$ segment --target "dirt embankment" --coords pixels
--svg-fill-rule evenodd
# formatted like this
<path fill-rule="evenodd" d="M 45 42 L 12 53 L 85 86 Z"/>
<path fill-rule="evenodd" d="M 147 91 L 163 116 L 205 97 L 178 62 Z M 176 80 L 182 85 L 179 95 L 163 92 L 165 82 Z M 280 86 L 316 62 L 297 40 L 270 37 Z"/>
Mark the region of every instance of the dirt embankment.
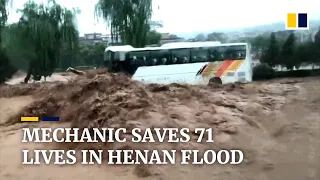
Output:
<path fill-rule="evenodd" d="M 239 166 L 224 166 L 218 165 L 198 167 L 173 165 L 169 166 L 154 166 L 134 165 L 131 170 L 134 176 L 125 176 L 130 179 L 145 177 L 152 179 L 174 179 L 179 178 L 190 179 L 204 179 L 209 176 L 218 179 L 266 179 L 271 177 L 276 165 L 277 154 L 272 154 L 273 150 L 280 147 L 277 138 L 283 137 L 284 131 L 292 130 L 291 123 L 282 111 L 286 103 L 302 100 L 298 98 L 293 98 L 301 93 L 301 80 L 297 81 L 287 80 L 254 83 L 242 85 L 238 84 L 219 87 L 203 87 L 173 84 L 168 86 L 156 85 L 146 85 L 131 81 L 127 76 L 119 74 L 104 74 L 98 73 L 67 82 L 56 83 L 24 84 L 0 87 L 0 94 L 4 97 L 10 97 L 18 95 L 32 95 L 33 102 L 29 104 L 19 112 L 11 114 L 7 121 L 2 123 L 2 126 L 14 126 L 19 123 L 20 116 L 60 116 L 62 121 L 73 127 L 123 127 L 129 130 L 138 127 L 143 129 L 157 127 L 163 128 L 165 127 L 190 128 L 192 139 L 196 139 L 198 135 L 192 131 L 198 127 L 210 127 L 214 129 L 215 137 L 215 143 L 195 143 L 195 141 L 187 143 L 134 143 L 84 144 L 64 144 L 62 148 L 77 149 L 173 149 L 179 150 L 184 149 L 198 149 L 202 151 L 209 149 L 242 149 L 245 155 L 245 162 Z M 316 98 L 311 103 L 319 104 Z"/>

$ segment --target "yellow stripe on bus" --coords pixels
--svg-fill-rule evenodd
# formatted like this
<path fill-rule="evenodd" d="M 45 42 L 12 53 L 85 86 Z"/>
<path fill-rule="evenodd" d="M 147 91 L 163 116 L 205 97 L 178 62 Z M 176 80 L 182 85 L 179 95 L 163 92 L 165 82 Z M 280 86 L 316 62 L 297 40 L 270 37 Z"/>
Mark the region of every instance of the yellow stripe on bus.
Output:
<path fill-rule="evenodd" d="M 202 77 L 209 77 L 211 75 L 216 73 L 219 68 L 220 68 L 223 63 L 223 61 L 221 62 L 216 62 L 210 63 L 209 67 L 210 66 L 211 66 L 209 69 L 208 66 L 202 74 Z M 208 70 L 206 69 L 208 68 Z"/>
<path fill-rule="evenodd" d="M 234 71 L 238 69 L 244 61 L 242 60 L 235 60 L 227 70 L 230 71 L 228 70 L 233 71 Z"/>
<path fill-rule="evenodd" d="M 212 70 L 214 71 L 217 71 L 223 64 L 224 62 L 223 61 L 221 62 L 216 63 L 219 64 L 215 67 L 216 68 Z"/>
<path fill-rule="evenodd" d="M 202 77 L 208 77 L 212 72 L 218 65 L 217 63 L 210 63 L 205 69 L 203 73 L 202 72 Z"/>

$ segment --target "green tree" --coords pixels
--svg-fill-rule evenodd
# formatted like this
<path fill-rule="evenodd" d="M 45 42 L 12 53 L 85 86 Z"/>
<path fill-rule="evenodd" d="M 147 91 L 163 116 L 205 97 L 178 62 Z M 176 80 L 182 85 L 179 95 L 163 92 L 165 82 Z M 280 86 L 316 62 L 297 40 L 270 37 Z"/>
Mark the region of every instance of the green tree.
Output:
<path fill-rule="evenodd" d="M 85 45 L 81 45 L 79 51 L 79 58 L 81 58 L 81 62 L 83 62 L 82 66 L 83 65 L 88 66 L 93 66 L 94 63 L 93 62 L 91 58 L 93 55 L 93 48 L 91 46 L 93 45 L 86 44 Z"/>
<path fill-rule="evenodd" d="M 104 51 L 107 46 L 103 44 L 99 43 L 100 44 L 95 44 L 92 46 L 93 50 L 93 57 L 92 57 L 94 64 L 95 67 L 99 67 L 103 66 L 103 63 Z"/>
<path fill-rule="evenodd" d="M 288 70 L 293 70 L 294 66 L 299 66 L 301 62 L 299 62 L 297 58 L 294 57 L 295 53 L 295 44 L 296 40 L 294 32 L 293 34 L 292 32 L 286 40 L 282 47 L 280 52 L 280 56 L 279 56 L 281 64 L 285 66 Z"/>
<path fill-rule="evenodd" d="M 294 57 L 295 57 L 295 61 L 297 65 L 295 65 L 296 69 L 299 64 L 298 63 L 312 64 L 312 68 L 314 69 L 314 65 L 316 64 L 316 65 L 320 64 L 319 62 L 320 52 L 319 43 L 320 45 L 320 32 L 317 32 L 314 38 L 314 40 L 312 36 L 308 39 L 308 41 L 298 44 L 296 49 Z"/>
<path fill-rule="evenodd" d="M 12 64 L 19 68 L 25 69 L 27 65 L 27 75 L 24 82 L 28 82 L 31 76 L 32 75 L 35 80 L 39 80 L 42 76 L 46 77 L 51 75 L 59 63 L 58 62 L 62 55 L 63 49 L 66 49 L 70 51 L 77 49 L 78 43 L 78 33 L 74 21 L 74 14 L 77 11 L 71 11 L 62 7 L 54 1 L 50 1 L 46 4 L 37 4 L 31 1 L 28 1 L 22 10 L 19 10 L 22 15 L 18 24 L 11 25 L 6 32 L 5 37 L 5 43 L 6 51 Z"/>
<path fill-rule="evenodd" d="M 279 53 L 279 46 L 277 40 L 275 36 L 275 33 L 271 33 L 268 47 L 266 48 L 262 54 L 261 58 L 261 62 L 265 63 L 272 67 L 279 64 L 277 61 Z"/>
<path fill-rule="evenodd" d="M 261 57 L 263 53 L 268 47 L 269 41 L 269 37 L 268 37 L 264 35 L 258 35 L 258 36 L 251 38 L 253 37 L 247 38 L 240 38 L 231 42 L 249 42 L 251 46 L 251 51 L 254 56 L 254 58 L 259 59 L 261 59 Z"/>
<path fill-rule="evenodd" d="M 3 48 L 0 48 L 0 60 L 1 58 L 0 63 L 0 84 L 6 81 L 6 79 L 10 78 L 17 70 L 17 69 L 13 67 L 8 58 L 8 57 L 5 52 Z"/>
<path fill-rule="evenodd" d="M 319 29 L 315 35 L 314 39 L 314 43 L 313 54 L 314 54 L 313 63 L 319 65 L 320 67 L 320 26 Z"/>
<path fill-rule="evenodd" d="M 5 27 L 7 20 L 8 16 L 7 11 L 7 7 L 8 1 L 6 0 L 0 0 L 0 60 L 1 58 L 0 65 L 0 83 L 3 83 L 6 79 L 11 77 L 16 71 L 17 69 L 12 66 L 11 62 L 10 62 L 6 52 L 3 47 L 3 31 L 5 30 L 6 26 Z"/>
<path fill-rule="evenodd" d="M 82 65 L 87 66 L 93 66 L 98 67 L 103 66 L 103 62 L 104 50 L 108 46 L 102 43 L 98 43 L 96 44 L 85 44 L 80 46 L 79 55 L 80 62 L 82 62 L 81 66 Z"/>
<path fill-rule="evenodd" d="M 320 47 L 320 26 L 319 29 L 315 35 L 314 40 L 315 44 Z"/>
<path fill-rule="evenodd" d="M 148 32 L 147 37 L 147 42 L 146 44 L 150 45 L 155 44 L 159 44 L 161 39 L 161 34 L 154 30 L 150 30 L 152 31 Z"/>
<path fill-rule="evenodd" d="M 151 29 L 150 25 L 150 21 L 152 13 L 152 0 L 133 0 L 135 1 L 127 0 L 99 0 L 96 6 L 95 13 L 97 17 L 102 17 L 109 23 L 111 33 L 111 37 L 113 40 L 117 40 L 119 35 L 124 44 L 128 44 L 137 47 L 144 47 L 147 42 L 147 34 Z"/>
<path fill-rule="evenodd" d="M 268 37 L 260 35 L 255 37 L 249 41 L 251 45 L 253 53 L 254 52 L 261 53 L 268 48 L 268 45 L 269 41 Z"/>
<path fill-rule="evenodd" d="M 307 43 L 302 43 L 298 45 L 297 46 L 296 51 L 294 53 L 295 62 L 300 62 L 300 63 L 295 65 L 295 66 L 298 70 L 299 65 L 303 63 L 309 63 L 312 58 L 312 50 L 309 48 L 312 48 L 313 44 L 312 42 L 305 42 Z"/>
<path fill-rule="evenodd" d="M 70 48 L 64 46 L 61 51 L 61 55 L 59 61 L 59 69 L 63 71 L 70 67 L 74 67 L 83 65 L 83 63 L 79 53 L 80 50 L 78 46 L 77 48 L 78 44 L 75 48 L 70 50 Z"/>
<path fill-rule="evenodd" d="M 0 33 L 3 30 L 7 21 L 8 16 L 7 11 L 7 0 L 0 0 Z M 1 35 L 0 37 L 0 43 L 1 41 Z"/>

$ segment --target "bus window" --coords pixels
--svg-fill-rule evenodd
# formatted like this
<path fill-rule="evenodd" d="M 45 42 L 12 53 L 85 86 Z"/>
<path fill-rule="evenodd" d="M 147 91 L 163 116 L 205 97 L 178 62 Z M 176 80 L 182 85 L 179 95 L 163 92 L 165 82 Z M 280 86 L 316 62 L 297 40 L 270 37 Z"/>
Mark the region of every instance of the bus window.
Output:
<path fill-rule="evenodd" d="M 150 56 L 151 58 L 156 60 L 155 65 L 166 65 L 168 60 L 169 60 L 170 54 L 168 50 L 155 50 L 150 52 Z"/>
<path fill-rule="evenodd" d="M 221 47 L 213 47 L 209 48 L 209 61 L 222 61 L 224 60 L 224 56 L 223 47 L 219 46 Z"/>
<path fill-rule="evenodd" d="M 245 59 L 246 57 L 246 45 L 235 45 L 233 46 L 229 46 L 225 47 L 225 49 L 224 54 L 225 58 L 233 60 L 240 59 Z"/>
<path fill-rule="evenodd" d="M 130 53 L 132 55 L 130 56 L 135 56 L 141 67 L 142 66 L 153 66 L 155 61 L 155 59 L 150 57 L 150 52 L 148 51 L 134 51 Z"/>
<path fill-rule="evenodd" d="M 190 50 L 188 49 L 174 49 L 171 51 L 172 55 L 172 64 L 181 64 L 188 63 L 190 60 Z"/>
<path fill-rule="evenodd" d="M 208 61 L 208 49 L 206 48 L 192 48 L 191 51 L 192 63 L 199 62 L 204 62 Z"/>
<path fill-rule="evenodd" d="M 156 65 L 157 61 L 157 58 L 152 58 L 151 56 L 150 61 L 151 62 L 147 65 L 152 66 Z"/>
<path fill-rule="evenodd" d="M 138 65 L 139 66 L 144 66 L 148 65 L 148 61 L 147 61 L 149 58 L 149 52 L 138 51 L 136 52 L 132 52 L 128 53 L 130 61 Z"/>
<path fill-rule="evenodd" d="M 126 62 L 128 62 L 128 64 L 133 65 L 137 65 L 138 63 L 137 57 L 133 55 L 130 53 L 126 53 Z"/>

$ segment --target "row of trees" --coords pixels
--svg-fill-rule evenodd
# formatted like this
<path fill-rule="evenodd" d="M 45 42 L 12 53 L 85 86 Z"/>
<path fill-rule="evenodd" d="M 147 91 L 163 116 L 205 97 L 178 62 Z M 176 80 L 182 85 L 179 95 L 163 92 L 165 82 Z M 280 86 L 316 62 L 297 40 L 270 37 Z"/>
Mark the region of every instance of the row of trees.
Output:
<path fill-rule="evenodd" d="M 42 76 L 46 77 L 51 75 L 57 67 L 63 70 L 70 66 L 88 65 L 91 66 L 100 66 L 103 60 L 102 56 L 106 45 L 101 44 L 91 45 L 79 45 L 79 37 L 75 18 L 79 11 L 75 9 L 69 10 L 62 7 L 53 0 L 48 0 L 46 4 L 38 4 L 32 1 L 27 2 L 22 10 L 19 10 L 21 17 L 19 22 L 13 24 L 7 25 L 8 5 L 8 0 L 0 0 L 0 83 L 5 81 L 6 78 L 10 78 L 13 73 L 18 69 L 26 70 L 27 74 L 24 82 L 28 82 L 31 76 L 36 80 L 41 78 Z M 115 41 L 120 38 L 123 44 L 128 44 L 137 47 L 143 47 L 147 44 L 158 44 L 161 37 L 154 29 L 163 26 L 159 23 L 150 21 L 152 13 L 152 0 L 118 1 L 120 0 L 99 0 L 96 6 L 95 14 L 98 18 L 102 18 L 107 21 L 111 31 L 111 38 Z"/>
<path fill-rule="evenodd" d="M 203 34 L 199 34 L 193 39 L 196 41 L 219 41 L 224 43 L 227 42 L 249 42 L 251 45 L 252 54 L 254 55 L 254 59 L 258 59 L 272 67 L 279 65 L 286 68 L 290 70 L 294 68 L 298 69 L 301 64 L 320 64 L 320 28 L 317 34 L 316 34 L 314 39 L 310 37 L 305 41 L 301 42 L 301 38 L 297 39 L 296 36 L 305 35 L 301 33 L 297 35 L 292 31 L 284 31 L 272 32 L 269 36 L 265 34 L 254 37 L 247 38 L 249 37 L 242 38 L 232 41 L 228 40 L 227 35 L 223 33 L 215 32 L 208 34 L 207 36 Z"/>
<path fill-rule="evenodd" d="M 315 36 L 314 41 L 310 36 L 310 39 L 302 42 L 297 40 L 296 36 L 295 36 L 294 32 L 291 32 L 287 39 L 282 43 L 277 40 L 275 33 L 271 33 L 268 43 L 268 45 L 266 48 L 262 49 L 261 54 L 260 61 L 267 64 L 272 67 L 279 65 L 282 67 L 287 67 L 285 68 L 289 70 L 298 69 L 303 64 L 310 64 L 315 65 L 320 65 L 320 28 Z"/>
<path fill-rule="evenodd" d="M 198 34 L 194 39 L 194 41 L 201 41 L 199 42 L 206 41 L 219 41 L 223 43 L 227 42 L 228 38 L 228 36 L 226 34 L 218 32 L 215 32 L 211 33 L 207 35 L 206 35 L 202 33 Z"/>

